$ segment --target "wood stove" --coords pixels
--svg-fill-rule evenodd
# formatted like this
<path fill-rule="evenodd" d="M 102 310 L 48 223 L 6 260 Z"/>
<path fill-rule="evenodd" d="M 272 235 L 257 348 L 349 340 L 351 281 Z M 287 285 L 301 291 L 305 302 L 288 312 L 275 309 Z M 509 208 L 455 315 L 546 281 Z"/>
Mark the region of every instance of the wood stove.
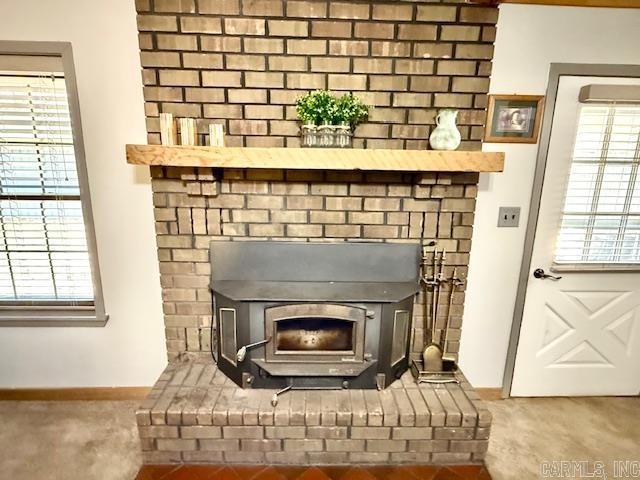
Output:
<path fill-rule="evenodd" d="M 421 255 L 420 244 L 359 243 L 304 243 L 268 241 L 244 242 L 213 241 L 210 246 L 211 282 L 217 334 L 212 341 L 212 352 L 221 370 L 239 385 L 248 388 L 385 388 L 407 369 L 413 298 L 419 287 L 418 274 Z"/>

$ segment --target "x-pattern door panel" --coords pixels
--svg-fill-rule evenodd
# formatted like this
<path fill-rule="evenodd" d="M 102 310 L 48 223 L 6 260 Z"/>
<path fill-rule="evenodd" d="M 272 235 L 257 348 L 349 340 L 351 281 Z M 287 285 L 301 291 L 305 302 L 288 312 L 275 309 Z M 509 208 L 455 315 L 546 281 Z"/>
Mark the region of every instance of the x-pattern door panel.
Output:
<path fill-rule="evenodd" d="M 631 341 L 630 333 L 633 331 L 638 313 L 638 292 L 602 291 L 565 291 L 559 290 L 552 293 L 545 306 L 543 316 L 545 324 L 539 350 L 536 355 L 543 368 L 608 368 L 623 367 L 625 363 L 631 360 L 629 353 Z M 585 304 L 598 307 L 591 310 Z"/>
<path fill-rule="evenodd" d="M 538 328 L 532 328 L 526 338 L 521 336 L 519 350 L 532 356 L 528 362 L 520 364 L 520 374 L 514 380 L 513 395 L 634 395 L 638 393 L 638 380 L 640 376 L 640 290 L 585 290 L 550 288 L 544 292 L 545 299 L 542 306 L 535 318 Z M 522 356 L 517 361 L 524 361 Z"/>

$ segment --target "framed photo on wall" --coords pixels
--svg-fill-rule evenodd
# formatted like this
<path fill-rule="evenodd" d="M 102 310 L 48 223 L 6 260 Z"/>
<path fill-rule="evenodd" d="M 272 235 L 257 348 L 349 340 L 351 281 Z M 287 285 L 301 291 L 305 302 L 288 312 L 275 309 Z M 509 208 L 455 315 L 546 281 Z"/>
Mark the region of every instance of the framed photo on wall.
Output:
<path fill-rule="evenodd" d="M 544 96 L 522 95 L 489 95 L 487 122 L 484 141 L 491 143 L 537 143 L 544 104 Z"/>

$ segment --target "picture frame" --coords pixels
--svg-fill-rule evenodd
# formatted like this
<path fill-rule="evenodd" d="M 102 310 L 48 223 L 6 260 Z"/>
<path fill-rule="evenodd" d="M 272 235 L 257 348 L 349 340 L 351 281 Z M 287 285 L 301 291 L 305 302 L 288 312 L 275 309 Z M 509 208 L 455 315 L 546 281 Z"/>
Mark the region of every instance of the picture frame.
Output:
<path fill-rule="evenodd" d="M 544 106 L 544 96 L 534 95 L 489 95 L 484 141 L 490 143 L 537 143 Z"/>

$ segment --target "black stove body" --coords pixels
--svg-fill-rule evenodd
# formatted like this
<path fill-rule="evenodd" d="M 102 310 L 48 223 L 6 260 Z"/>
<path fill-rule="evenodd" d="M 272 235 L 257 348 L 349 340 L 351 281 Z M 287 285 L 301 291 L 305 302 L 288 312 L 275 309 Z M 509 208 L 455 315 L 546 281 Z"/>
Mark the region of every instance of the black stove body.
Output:
<path fill-rule="evenodd" d="M 385 388 L 408 368 L 411 322 L 414 297 L 419 287 L 418 277 L 421 248 L 419 244 L 365 243 L 316 243 L 264 241 L 213 241 L 210 246 L 211 278 L 216 335 L 211 347 L 220 369 L 237 384 L 246 388 L 371 388 Z"/>

